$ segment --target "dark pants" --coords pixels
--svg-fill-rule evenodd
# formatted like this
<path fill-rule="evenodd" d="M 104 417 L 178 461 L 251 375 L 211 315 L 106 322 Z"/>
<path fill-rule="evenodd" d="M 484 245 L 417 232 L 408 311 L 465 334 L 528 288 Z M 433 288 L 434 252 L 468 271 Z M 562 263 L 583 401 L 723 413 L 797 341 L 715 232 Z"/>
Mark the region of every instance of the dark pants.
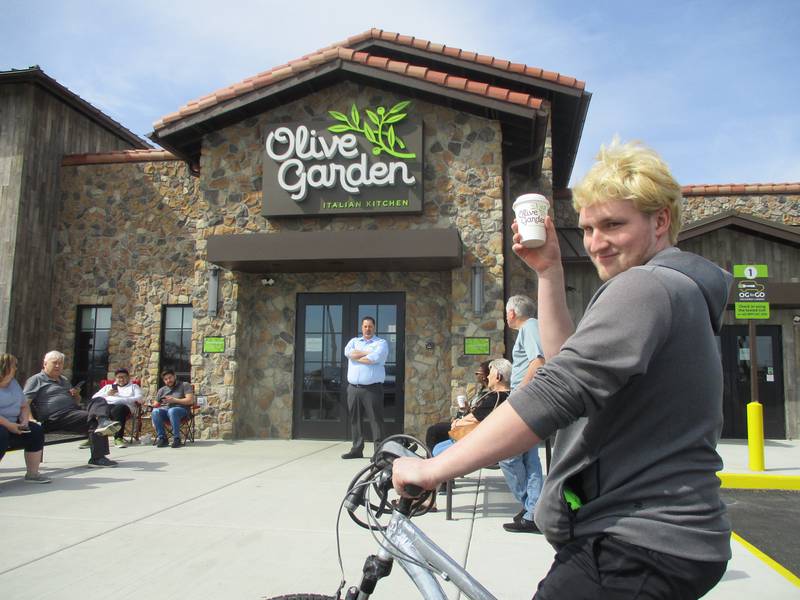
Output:
<path fill-rule="evenodd" d="M 2 459 L 7 450 L 24 448 L 26 453 L 31 452 L 37 452 L 42 450 L 44 442 L 44 431 L 41 425 L 30 421 L 30 433 L 14 434 L 4 427 L 0 425 L 0 461 Z"/>
<path fill-rule="evenodd" d="M 109 405 L 109 414 L 111 419 L 120 423 L 120 430 L 113 436 L 117 439 L 124 439 L 124 432 L 127 420 L 131 413 L 129 408 L 127 405 L 120 403 Z"/>
<path fill-rule="evenodd" d="M 433 425 L 427 429 L 425 442 L 428 449 L 432 451 L 434 447 L 439 443 L 449 439 L 449 432 L 451 428 L 451 422 L 441 422 Z"/>
<path fill-rule="evenodd" d="M 606 535 L 579 539 L 565 545 L 558 551 L 548 574 L 539 584 L 534 600 L 629 600 L 694 600 L 703 596 L 719 582 L 726 570 L 727 562 L 705 562 L 689 560 L 657 552 L 622 542 Z"/>
<path fill-rule="evenodd" d="M 56 431 L 67 431 L 82 434 L 89 434 L 91 453 L 91 459 L 97 459 L 109 454 L 108 437 L 93 433 L 100 418 L 110 418 L 109 411 L 109 406 L 103 398 L 92 398 L 89 403 L 86 411 L 76 407 L 54 413 L 46 417 L 43 424 L 45 432 Z"/>
<path fill-rule="evenodd" d="M 372 431 L 373 439 L 376 445 L 383 439 L 383 383 L 370 384 L 372 385 L 357 386 L 353 384 L 348 384 L 347 397 L 352 437 L 352 450 L 363 450 L 364 444 L 364 439 L 362 431 L 362 414 L 366 415 Z"/>

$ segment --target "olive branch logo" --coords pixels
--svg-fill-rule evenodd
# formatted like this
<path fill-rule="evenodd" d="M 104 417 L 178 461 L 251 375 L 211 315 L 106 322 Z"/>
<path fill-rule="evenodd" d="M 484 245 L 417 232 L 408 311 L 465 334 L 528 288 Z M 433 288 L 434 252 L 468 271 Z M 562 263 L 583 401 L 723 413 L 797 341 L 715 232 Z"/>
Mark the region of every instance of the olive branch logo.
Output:
<path fill-rule="evenodd" d="M 416 158 L 416 152 L 401 152 L 407 148 L 401 137 L 395 132 L 394 125 L 406 118 L 407 113 L 403 112 L 412 101 L 406 100 L 397 103 L 387 111 L 385 107 L 379 105 L 375 110 L 365 109 L 368 119 L 362 119 L 360 112 L 355 103 L 351 107 L 349 116 L 337 111 L 329 111 L 329 115 L 341 123 L 328 126 L 328 130 L 334 133 L 354 132 L 362 134 L 373 145 L 372 154 L 377 156 L 384 152 L 397 158 L 406 159 Z"/>

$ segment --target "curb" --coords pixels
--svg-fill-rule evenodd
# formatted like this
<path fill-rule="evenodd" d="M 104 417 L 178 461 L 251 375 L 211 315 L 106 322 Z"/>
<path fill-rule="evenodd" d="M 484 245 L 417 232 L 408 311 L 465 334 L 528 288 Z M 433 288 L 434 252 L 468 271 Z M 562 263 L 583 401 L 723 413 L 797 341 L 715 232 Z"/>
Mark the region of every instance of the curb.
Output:
<path fill-rule="evenodd" d="M 800 490 L 800 476 L 786 475 L 774 475 L 755 473 L 729 473 L 719 472 L 717 475 L 721 482 L 721 487 L 725 489 L 763 489 L 786 490 Z"/>

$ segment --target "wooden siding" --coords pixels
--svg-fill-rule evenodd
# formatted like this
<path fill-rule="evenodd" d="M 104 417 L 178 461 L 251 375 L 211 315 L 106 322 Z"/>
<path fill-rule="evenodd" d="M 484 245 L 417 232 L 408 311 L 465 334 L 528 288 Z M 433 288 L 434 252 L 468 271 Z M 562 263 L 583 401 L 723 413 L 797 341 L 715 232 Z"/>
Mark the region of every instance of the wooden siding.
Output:
<path fill-rule="evenodd" d="M 767 264 L 769 269 L 769 281 L 774 282 L 797 282 L 800 278 L 800 248 L 788 244 L 784 244 L 732 229 L 720 229 L 678 244 L 681 249 L 699 254 L 730 271 L 735 264 Z M 793 316 L 799 313 L 797 309 L 777 309 L 771 308 L 770 319 L 758 323 L 765 325 L 769 324 L 780 325 L 783 351 L 784 403 L 786 414 L 786 436 L 791 439 L 800 436 L 800 391 L 797 386 L 800 375 L 800 328 L 793 323 Z M 727 310 L 724 320 L 724 324 L 746 324 L 747 321 L 735 319 L 733 310 Z"/>
<path fill-rule="evenodd" d="M 101 152 L 131 148 L 131 144 L 119 138 L 38 86 L 25 83 L 0 86 L 0 126 L 2 130 L 0 150 L 0 182 L 7 180 L 13 182 L 0 191 L 5 209 L 0 243 L 4 249 L 13 249 L 3 257 L 13 257 L 13 262 L 6 259 L 0 273 L 0 282 L 8 282 L 6 296 L 0 300 L 6 317 L 0 316 L 0 342 L 5 341 L 3 349 L 20 356 L 19 378 L 23 379 L 39 370 L 50 332 L 54 260 L 58 251 L 56 243 L 56 224 L 59 220 L 61 203 L 59 181 L 62 156 L 66 154 Z"/>

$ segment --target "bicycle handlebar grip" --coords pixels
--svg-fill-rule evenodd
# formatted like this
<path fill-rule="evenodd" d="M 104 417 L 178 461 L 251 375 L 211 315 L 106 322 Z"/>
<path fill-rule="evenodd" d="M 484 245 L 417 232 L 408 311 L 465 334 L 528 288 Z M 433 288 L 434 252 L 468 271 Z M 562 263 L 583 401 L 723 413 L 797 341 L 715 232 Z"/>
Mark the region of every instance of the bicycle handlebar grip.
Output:
<path fill-rule="evenodd" d="M 422 487 L 412 484 L 407 484 L 403 486 L 404 492 L 410 496 L 415 498 L 421 496 L 425 491 Z"/>

